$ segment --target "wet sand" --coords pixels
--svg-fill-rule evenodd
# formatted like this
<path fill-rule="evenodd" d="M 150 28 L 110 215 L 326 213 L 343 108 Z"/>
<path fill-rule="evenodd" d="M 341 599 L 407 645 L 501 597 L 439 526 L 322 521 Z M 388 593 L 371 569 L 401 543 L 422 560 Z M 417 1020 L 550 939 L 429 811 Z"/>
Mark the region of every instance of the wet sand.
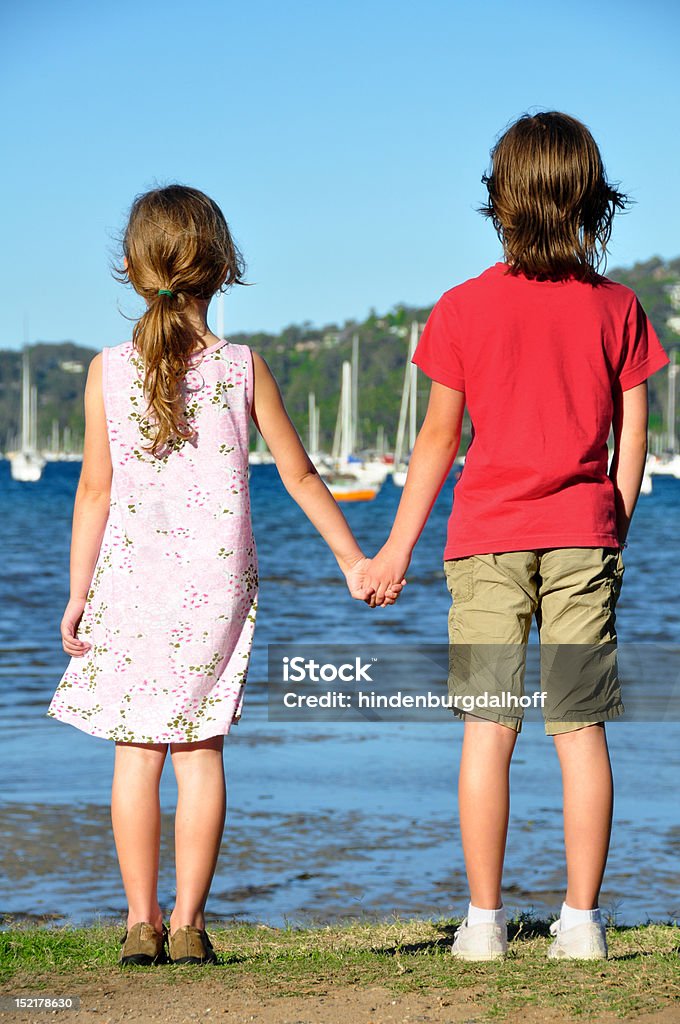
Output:
<path fill-rule="evenodd" d="M 400 816 L 347 810 L 287 813 L 255 808 L 249 812 L 230 812 L 208 907 L 208 919 L 310 925 L 361 918 L 374 921 L 394 912 L 402 917 L 438 917 L 465 910 L 467 887 L 463 867 L 452 863 L 458 839 L 455 823 L 435 816 L 405 823 Z M 11 805 L 0 808 L 0 833 L 4 849 L 0 928 L 12 921 L 47 921 L 83 925 L 99 920 L 122 921 L 126 910 L 107 807 L 86 803 L 75 808 L 39 804 Z M 559 835 L 546 837 L 541 819 L 514 825 L 514 845 L 524 847 L 525 859 L 511 858 L 503 896 L 511 912 L 530 911 L 542 917 L 558 908 L 563 895 L 564 865 Z M 639 846 L 629 842 L 612 861 L 600 903 L 614 921 L 620 895 L 648 881 L 667 897 L 667 912 L 648 916 L 661 921 L 671 919 L 680 884 L 677 858 L 680 830 L 672 828 L 667 832 L 665 865 L 635 861 L 649 837 L 641 833 Z M 162 814 L 160 902 L 167 914 L 173 906 L 174 868 L 173 814 L 167 811 Z"/>

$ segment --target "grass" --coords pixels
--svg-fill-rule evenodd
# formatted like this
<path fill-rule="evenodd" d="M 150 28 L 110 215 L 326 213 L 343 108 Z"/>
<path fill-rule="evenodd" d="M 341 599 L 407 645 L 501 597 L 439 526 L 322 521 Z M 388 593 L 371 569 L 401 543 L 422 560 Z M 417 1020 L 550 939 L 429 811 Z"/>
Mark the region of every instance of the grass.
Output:
<path fill-rule="evenodd" d="M 209 972 L 223 978 L 227 987 L 237 986 L 269 996 L 319 994 L 332 988 L 381 986 L 395 993 L 436 993 L 439 999 L 465 999 L 476 1016 L 499 1020 L 526 1007 L 559 1007 L 564 1015 L 588 1020 L 606 1012 L 625 1018 L 676 1004 L 680 998 L 680 928 L 670 923 L 608 928 L 610 959 L 605 962 L 550 961 L 545 958 L 549 940 L 548 923 L 524 914 L 510 924 L 511 949 L 506 961 L 475 964 L 452 960 L 449 953 L 456 922 L 449 920 L 416 921 L 396 919 L 378 923 L 357 922 L 331 927 L 277 929 L 255 925 L 207 926 L 221 963 L 212 967 L 131 967 L 124 970 L 161 972 L 167 984 L 190 984 Z M 61 975 L 72 981 L 122 974 L 117 962 L 123 926 L 108 923 L 86 928 L 23 926 L 6 919 L 6 930 L 0 933 L 0 980 L 13 988 L 48 989 Z"/>

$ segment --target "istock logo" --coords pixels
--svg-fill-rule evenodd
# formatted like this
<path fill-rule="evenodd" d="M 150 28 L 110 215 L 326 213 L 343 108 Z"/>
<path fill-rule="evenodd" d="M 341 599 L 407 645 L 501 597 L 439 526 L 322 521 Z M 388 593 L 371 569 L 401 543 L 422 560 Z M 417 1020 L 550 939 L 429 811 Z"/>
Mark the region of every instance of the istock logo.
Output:
<path fill-rule="evenodd" d="M 321 663 L 311 659 L 306 660 L 302 657 L 284 657 L 282 661 L 283 665 L 283 681 L 288 682 L 331 682 L 338 679 L 344 682 L 374 681 L 369 673 L 371 662 L 363 663 L 360 657 L 356 657 L 353 662 L 344 663 L 337 666 L 331 663 Z"/>

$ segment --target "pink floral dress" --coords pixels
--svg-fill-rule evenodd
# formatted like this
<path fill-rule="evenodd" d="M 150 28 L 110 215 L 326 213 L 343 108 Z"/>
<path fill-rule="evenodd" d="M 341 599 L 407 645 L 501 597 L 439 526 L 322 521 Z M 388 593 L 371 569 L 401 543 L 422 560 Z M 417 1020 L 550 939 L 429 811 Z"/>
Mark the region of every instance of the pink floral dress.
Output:
<path fill-rule="evenodd" d="M 113 469 L 110 512 L 77 636 L 93 645 L 84 657 L 71 659 L 46 713 L 90 734 L 115 741 L 153 743 L 195 741 L 226 733 L 240 716 L 256 616 L 258 586 L 257 559 L 251 524 L 248 475 L 248 441 L 253 382 L 251 353 L 248 347 L 223 341 L 194 354 L 183 385 L 187 411 L 198 435 L 155 456 L 142 449 L 149 426 L 143 389 L 143 362 L 130 341 L 103 351 L 103 393 Z"/>

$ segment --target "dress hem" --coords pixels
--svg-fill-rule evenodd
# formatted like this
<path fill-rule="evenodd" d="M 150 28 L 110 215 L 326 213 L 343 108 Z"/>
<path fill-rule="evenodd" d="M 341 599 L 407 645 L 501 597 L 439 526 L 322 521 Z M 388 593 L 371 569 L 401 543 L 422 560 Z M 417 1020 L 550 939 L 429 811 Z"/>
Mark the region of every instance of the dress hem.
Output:
<path fill-rule="evenodd" d="M 75 717 L 64 716 L 46 712 L 45 717 L 70 725 L 95 738 L 101 738 L 111 742 L 155 744 L 188 743 L 199 742 L 217 736 L 224 736 L 228 735 L 232 727 L 238 724 L 241 716 L 235 718 L 227 725 L 226 729 L 209 731 L 206 735 L 199 734 L 190 740 L 185 738 L 163 739 L 156 739 L 147 737 L 122 740 L 110 735 L 103 730 L 89 727 L 89 723 Z"/>

